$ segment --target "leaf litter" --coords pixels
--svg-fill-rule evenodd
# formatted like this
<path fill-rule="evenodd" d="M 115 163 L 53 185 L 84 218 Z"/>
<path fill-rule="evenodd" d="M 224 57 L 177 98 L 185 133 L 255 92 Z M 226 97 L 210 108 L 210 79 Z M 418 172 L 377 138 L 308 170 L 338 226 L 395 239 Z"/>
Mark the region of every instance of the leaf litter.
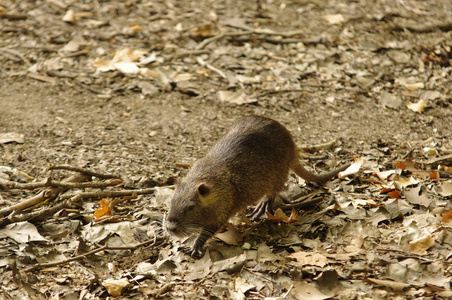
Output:
<path fill-rule="evenodd" d="M 208 243 L 204 257 L 196 261 L 176 250 L 184 241 L 157 242 L 172 190 L 176 170 L 168 171 L 167 149 L 151 148 L 148 156 L 159 164 L 152 174 L 128 178 L 107 191 L 139 190 L 139 184 L 160 185 L 149 199 L 137 194 L 106 197 L 102 202 L 83 200 L 57 209 L 41 220 L 32 213 L 57 207 L 44 196 L 30 207 L 10 209 L 13 203 L 39 195 L 39 180 L 47 180 L 42 168 L 16 169 L 6 159 L 34 134 L 25 130 L 2 131 L 2 165 L 0 172 L 2 223 L 0 230 L 0 258 L 2 293 L 14 299 L 45 297 L 99 299 L 115 296 L 134 298 L 193 298 L 270 299 L 279 297 L 291 299 L 341 299 L 450 297 L 452 238 L 450 216 L 452 188 L 450 172 L 452 145 L 448 136 L 437 134 L 431 140 L 419 139 L 420 133 L 412 132 L 406 145 L 397 144 L 401 129 L 389 125 L 385 140 L 360 140 L 362 146 L 348 153 L 342 149 L 319 151 L 345 160 L 349 156 L 359 157 L 339 178 L 323 187 L 322 199 L 298 203 L 304 209 L 283 206 L 266 220 L 254 223 L 241 217 Z M 265 107 L 290 112 L 297 106 L 307 107 L 306 99 L 314 106 L 332 108 L 331 118 L 344 116 L 345 104 L 384 106 L 379 114 L 418 122 L 435 132 L 433 119 L 442 117 L 450 103 L 450 46 L 447 24 L 431 27 L 442 15 L 444 8 L 434 0 L 429 7 L 437 16 L 431 17 L 402 1 L 379 3 L 370 7 L 365 3 L 299 4 L 268 1 L 259 7 L 228 7 L 224 15 L 214 11 L 224 9 L 214 5 L 208 14 L 188 3 L 141 2 L 75 3 L 70 7 L 63 1 L 49 1 L 49 9 L 31 1 L 4 1 L 0 15 L 5 22 L 2 32 L 6 33 L 0 52 L 2 62 L 11 77 L 23 74 L 61 89 L 70 88 L 89 91 L 103 99 L 136 93 L 148 102 L 166 94 L 187 96 L 180 108 L 186 116 L 193 110 L 204 110 L 206 101 L 225 103 L 223 108 L 249 107 L 252 113 Z M 81 186 L 60 191 L 53 199 L 60 202 L 100 189 Z M 93 145 L 102 151 L 127 155 L 126 148 L 107 149 L 105 141 L 100 140 Z M 165 138 L 168 133 L 156 120 L 148 136 Z M 67 124 L 51 133 L 57 138 L 74 129 L 60 118 L 57 124 Z M 301 182 L 304 193 L 317 194 L 316 187 Z M 185 102 L 192 97 L 201 100 L 201 107 L 189 107 Z M 122 113 L 129 118 L 137 111 L 132 104 Z M 187 133 L 180 130 L 181 145 L 190 144 Z M 102 169 L 98 158 L 91 157 L 88 164 Z M 420 39 L 412 33 L 428 32 L 435 36 Z M 122 130 L 115 125 L 113 116 L 104 128 Z M 128 147 L 144 146 L 135 141 L 127 140 Z M 44 157 L 60 156 L 62 151 L 56 151 Z M 284 26 L 281 17 L 293 20 Z M 77 144 L 64 142 L 68 150 Z M 117 197 L 122 197 L 119 204 L 111 205 Z M 419 14 L 427 20 L 419 25 Z M 204 24 L 199 23 L 200 17 L 208 17 Z M 22 175 L 31 171 L 36 178 Z M 104 105 L 123 105 L 113 101 Z M 66 173 L 55 177 L 69 178 Z M 371 10 L 363 16 L 364 7 Z M 329 128 L 335 134 L 341 129 Z M 36 187 L 23 189 L 29 183 Z M 393 34 L 381 37 L 380 32 Z M 300 183 L 292 179 L 289 185 Z M 433 109 L 437 115 L 428 114 Z"/>

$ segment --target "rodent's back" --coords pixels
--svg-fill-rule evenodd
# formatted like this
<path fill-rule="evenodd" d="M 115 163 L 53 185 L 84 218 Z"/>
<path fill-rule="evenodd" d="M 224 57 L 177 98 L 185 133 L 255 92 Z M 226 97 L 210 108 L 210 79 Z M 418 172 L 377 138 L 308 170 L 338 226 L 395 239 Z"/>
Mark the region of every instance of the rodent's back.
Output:
<path fill-rule="evenodd" d="M 202 163 L 194 167 L 211 176 L 219 176 L 218 171 L 225 170 L 230 174 L 230 181 L 236 193 L 235 205 L 242 208 L 256 202 L 265 195 L 276 195 L 283 190 L 285 182 L 287 181 L 290 165 L 296 156 L 296 146 L 289 131 L 278 122 L 268 118 L 257 116 L 250 116 L 241 119 L 231 127 L 228 133 L 215 144 L 204 158 L 208 164 Z"/>

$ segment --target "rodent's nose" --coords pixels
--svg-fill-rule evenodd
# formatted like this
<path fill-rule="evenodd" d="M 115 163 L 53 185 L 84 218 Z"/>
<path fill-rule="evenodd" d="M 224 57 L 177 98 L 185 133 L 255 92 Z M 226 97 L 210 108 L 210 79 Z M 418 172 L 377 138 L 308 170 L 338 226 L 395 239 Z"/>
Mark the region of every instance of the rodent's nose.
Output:
<path fill-rule="evenodd" d="M 172 221 L 168 218 L 166 223 L 165 223 L 167 231 L 171 232 L 173 233 L 177 231 L 178 226 L 177 222 Z"/>
<path fill-rule="evenodd" d="M 176 223 L 177 221 L 177 220 L 174 216 L 170 215 L 168 215 L 167 218 L 167 222 Z"/>

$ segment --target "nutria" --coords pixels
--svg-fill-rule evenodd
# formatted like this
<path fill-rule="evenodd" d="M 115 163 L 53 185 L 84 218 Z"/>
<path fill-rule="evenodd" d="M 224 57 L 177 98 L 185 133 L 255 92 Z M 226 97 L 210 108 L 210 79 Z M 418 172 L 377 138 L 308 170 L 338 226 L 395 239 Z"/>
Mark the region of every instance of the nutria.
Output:
<path fill-rule="evenodd" d="M 202 255 L 202 247 L 209 238 L 225 225 L 231 216 L 264 198 L 267 205 L 262 205 L 264 209 L 271 210 L 272 201 L 284 188 L 285 183 L 288 179 L 289 169 L 293 170 L 297 175 L 308 181 L 321 184 L 330 179 L 348 167 L 347 165 L 327 173 L 316 175 L 306 170 L 299 162 L 298 149 L 289 131 L 282 125 L 276 121 L 269 118 L 258 116 L 250 116 L 241 119 L 231 127 L 228 133 L 217 142 L 210 150 L 205 157 L 196 161 L 187 175 L 177 186 L 170 204 L 170 209 L 165 222 L 166 229 L 170 234 L 178 236 L 186 236 L 196 232 L 201 232 L 191 248 L 182 248 L 182 251 L 194 257 Z M 265 213 L 261 208 L 255 214 Z"/>

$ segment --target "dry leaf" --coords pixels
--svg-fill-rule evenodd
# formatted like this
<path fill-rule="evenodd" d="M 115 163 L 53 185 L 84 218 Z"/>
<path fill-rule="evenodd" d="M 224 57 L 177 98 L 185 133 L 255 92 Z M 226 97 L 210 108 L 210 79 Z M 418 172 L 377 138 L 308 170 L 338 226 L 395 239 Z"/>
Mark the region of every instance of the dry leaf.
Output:
<path fill-rule="evenodd" d="M 422 82 L 419 82 L 415 83 L 409 83 L 405 84 L 405 88 L 411 91 L 421 89 L 425 88 L 424 87 L 424 83 Z"/>
<path fill-rule="evenodd" d="M 362 157 L 357 157 L 359 158 L 354 158 L 354 163 L 350 165 L 347 169 L 343 171 L 338 173 L 338 176 L 341 180 L 342 179 L 350 175 L 358 173 L 364 161 Z"/>
<path fill-rule="evenodd" d="M 344 23 L 345 22 L 345 18 L 340 14 L 334 14 L 330 15 L 325 15 L 324 18 L 327 22 L 333 25 L 338 24 Z"/>
<path fill-rule="evenodd" d="M 425 189 L 422 189 L 422 186 L 418 186 L 413 188 L 404 190 L 403 193 L 407 201 L 413 204 L 416 204 L 421 205 L 425 207 L 429 207 L 430 203 L 434 200 L 432 197 L 428 197 L 425 191 Z"/>
<path fill-rule="evenodd" d="M 411 103 L 411 102 L 407 104 L 407 108 L 408 108 L 415 112 L 419 113 L 423 113 L 424 109 L 427 107 L 427 103 L 422 99 L 415 103 Z"/>
<path fill-rule="evenodd" d="M 216 237 L 224 242 L 229 245 L 238 245 L 238 244 L 242 239 L 238 231 L 232 226 L 228 226 L 225 232 L 219 233 L 215 235 Z"/>
<path fill-rule="evenodd" d="M 450 210 L 446 212 L 442 215 L 442 224 L 445 226 L 452 227 L 452 210 Z"/>
<path fill-rule="evenodd" d="M 108 61 L 104 61 L 104 60 L 100 58 L 96 58 L 93 63 L 94 67 L 101 72 L 105 72 L 113 70 L 118 70 L 126 74 L 138 74 L 140 71 L 136 63 L 139 59 L 139 58 L 149 53 L 147 51 L 130 49 L 126 47 L 116 52 L 112 60 Z"/>
<path fill-rule="evenodd" d="M 434 148 L 428 147 L 424 147 L 423 149 L 424 153 L 428 156 L 436 156 L 438 155 L 438 151 Z"/>
<path fill-rule="evenodd" d="M 375 173 L 379 179 L 386 182 L 388 178 L 389 177 L 397 172 L 394 170 L 386 170 L 388 171 L 377 172 Z"/>
<path fill-rule="evenodd" d="M 396 167 L 403 170 L 407 168 L 406 164 L 405 164 L 401 162 L 396 162 Z"/>
<path fill-rule="evenodd" d="M 386 107 L 394 108 L 398 108 L 402 105 L 402 101 L 403 102 L 401 98 L 392 94 L 386 92 L 382 92 L 380 96 L 380 103 L 381 103 Z"/>
<path fill-rule="evenodd" d="M 452 167 L 447 166 L 443 165 L 438 165 L 438 171 L 443 171 L 449 173 L 451 173 L 452 175 Z"/>
<path fill-rule="evenodd" d="M 0 144 L 2 144 L 14 142 L 21 144 L 25 143 L 24 142 L 24 134 L 21 134 L 13 132 L 9 132 L 7 133 L 0 133 Z"/>
<path fill-rule="evenodd" d="M 77 19 L 74 10 L 70 9 L 65 13 L 65 14 L 62 19 L 64 22 L 71 23 L 76 23 Z"/>
<path fill-rule="evenodd" d="M 436 179 L 436 180 L 440 179 L 439 172 L 430 172 L 429 174 L 429 178 L 432 179 Z"/>
<path fill-rule="evenodd" d="M 389 197 L 393 199 L 399 199 L 401 198 L 399 192 L 396 190 L 392 190 L 394 191 L 388 192 Z"/>
<path fill-rule="evenodd" d="M 19 243 L 25 243 L 39 241 L 47 241 L 47 239 L 42 236 L 34 225 L 30 223 L 25 221 L 26 222 L 19 222 L 11 224 L 6 225 L 0 232 L 0 238 L 8 237 L 14 240 Z"/>
<path fill-rule="evenodd" d="M 419 184 L 419 181 L 417 180 L 412 176 L 411 176 L 408 178 L 403 177 L 397 174 L 396 174 L 393 179 L 394 182 L 398 189 L 403 189 L 409 186 Z"/>
<path fill-rule="evenodd" d="M 452 195 L 452 182 L 443 182 L 441 186 L 441 190 L 440 194 L 445 197 L 450 196 Z"/>
<path fill-rule="evenodd" d="M 272 221 L 287 223 L 292 223 L 298 221 L 300 218 L 300 216 L 297 211 L 293 207 L 292 210 L 291 215 L 288 217 L 279 207 L 275 212 L 273 216 L 270 212 L 266 212 L 267 218 Z"/>
<path fill-rule="evenodd" d="M 121 280 L 108 279 L 102 282 L 101 284 L 106 288 L 108 293 L 113 296 L 121 296 L 121 294 L 123 290 L 129 283 L 128 279 L 126 278 L 119 279 Z"/>
<path fill-rule="evenodd" d="M 240 91 L 236 92 L 230 91 L 219 91 L 217 94 L 219 99 L 223 102 L 227 102 L 240 105 L 245 104 L 253 103 L 257 102 L 257 100 L 253 98 L 249 98 L 244 92 Z"/>
<path fill-rule="evenodd" d="M 212 25 L 213 24 L 209 23 L 198 27 L 191 31 L 190 35 L 191 37 L 192 38 L 196 40 L 200 40 L 213 36 L 212 29 Z"/>
<path fill-rule="evenodd" d="M 98 219 L 103 216 L 107 214 L 111 213 L 109 206 L 109 201 L 106 199 L 104 198 L 97 203 L 99 203 L 101 204 L 101 208 L 96 210 L 95 211 L 93 214 L 94 218 L 97 219 Z"/>
<path fill-rule="evenodd" d="M 256 288 L 256 285 L 247 282 L 241 277 L 237 277 L 235 280 L 235 290 L 238 291 L 239 291 L 244 294 L 248 291 L 252 289 Z"/>
<path fill-rule="evenodd" d="M 285 283 L 284 287 L 288 290 L 290 290 L 290 295 L 292 295 L 295 299 L 304 300 L 319 300 L 331 298 L 331 297 L 323 293 L 319 290 L 313 285 L 307 283 L 294 281 L 289 284 L 290 283 Z"/>
<path fill-rule="evenodd" d="M 410 245 L 410 251 L 413 253 L 419 254 L 423 254 L 427 253 L 427 249 L 428 249 L 434 244 L 435 240 L 433 237 L 429 236 L 424 236 L 424 237 L 414 240 L 409 243 Z"/>
<path fill-rule="evenodd" d="M 393 281 L 391 280 L 384 280 L 372 278 L 367 278 L 365 281 L 379 285 L 379 286 L 388 287 L 396 291 L 401 291 L 405 288 L 410 286 L 410 285 L 405 283 Z"/>
<path fill-rule="evenodd" d="M 138 25 L 133 25 L 129 28 L 132 29 L 134 31 L 142 31 L 142 27 Z"/>
<path fill-rule="evenodd" d="M 326 257 L 318 253 L 312 252 L 298 251 L 300 252 L 291 253 L 288 257 L 296 260 L 297 263 L 303 266 L 306 265 L 310 265 L 314 266 L 323 267 L 327 265 L 328 261 Z"/>

